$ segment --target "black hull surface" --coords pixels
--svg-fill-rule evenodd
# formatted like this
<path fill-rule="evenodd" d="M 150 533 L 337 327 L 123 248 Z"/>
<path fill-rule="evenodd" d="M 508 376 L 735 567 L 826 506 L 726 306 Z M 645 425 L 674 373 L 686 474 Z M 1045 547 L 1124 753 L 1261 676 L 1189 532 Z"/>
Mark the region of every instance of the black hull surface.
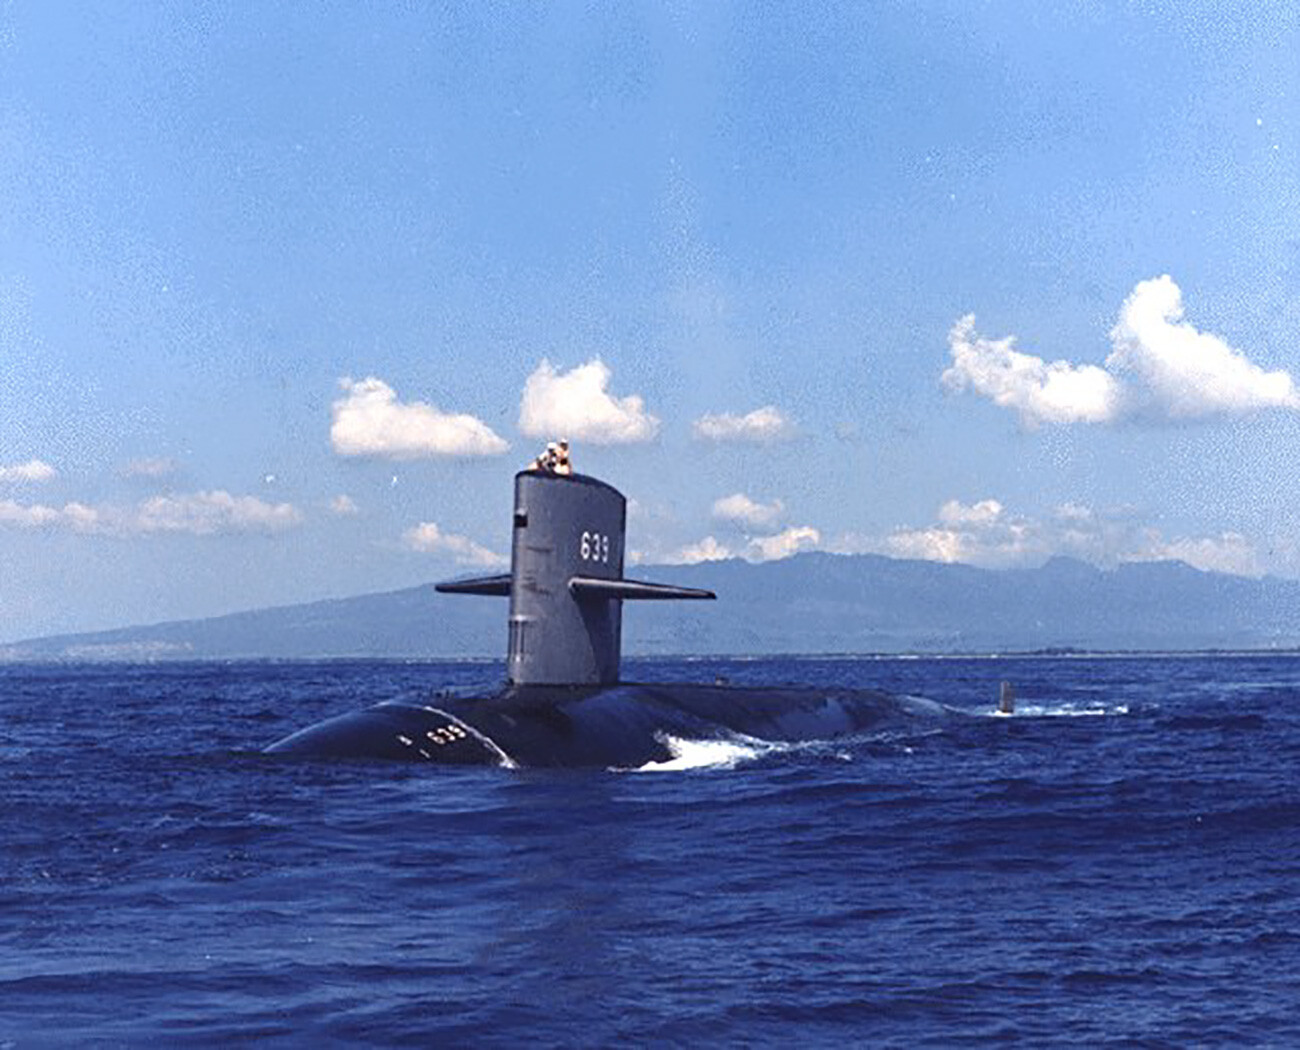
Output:
<path fill-rule="evenodd" d="M 699 740 L 741 736 L 775 742 L 818 741 L 888 729 L 892 725 L 942 716 L 946 709 L 929 701 L 868 690 L 819 690 L 804 688 L 759 688 L 680 684 L 622 684 L 604 688 L 514 687 L 488 698 L 440 697 L 428 704 L 390 702 L 318 723 L 271 745 L 268 752 L 308 757 L 403 760 L 434 763 L 542 767 L 634 768 L 672 758 L 667 738 Z"/>

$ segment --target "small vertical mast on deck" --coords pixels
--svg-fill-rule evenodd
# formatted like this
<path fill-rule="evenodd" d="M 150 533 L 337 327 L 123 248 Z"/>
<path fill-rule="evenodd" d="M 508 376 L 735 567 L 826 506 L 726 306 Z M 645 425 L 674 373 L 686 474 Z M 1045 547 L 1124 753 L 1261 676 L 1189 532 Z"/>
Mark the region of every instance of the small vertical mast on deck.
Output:
<path fill-rule="evenodd" d="M 622 601 L 629 599 L 715 599 L 712 591 L 623 579 L 626 502 L 620 491 L 595 478 L 573 473 L 569 466 L 567 442 L 560 442 L 515 477 L 510 574 L 437 584 L 439 592 L 509 596 L 507 675 L 511 685 L 607 685 L 619 682 Z"/>

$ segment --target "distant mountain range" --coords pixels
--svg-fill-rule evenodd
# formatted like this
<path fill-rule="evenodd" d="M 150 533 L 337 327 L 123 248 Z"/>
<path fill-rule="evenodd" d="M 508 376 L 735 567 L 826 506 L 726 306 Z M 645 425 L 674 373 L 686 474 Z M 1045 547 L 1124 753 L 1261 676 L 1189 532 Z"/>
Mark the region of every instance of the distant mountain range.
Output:
<path fill-rule="evenodd" d="M 875 556 L 804 553 L 785 560 L 754 564 L 734 559 L 691 566 L 633 567 L 629 576 L 716 590 L 718 602 L 627 602 L 624 615 L 624 651 L 626 655 L 1022 651 L 1063 648 L 1124 650 L 1300 648 L 1300 583 L 1270 578 L 1256 580 L 1199 571 L 1179 562 L 1128 564 L 1106 572 L 1072 559 L 1056 558 L 1037 569 L 997 571 Z M 169 659 L 504 656 L 507 602 L 503 599 L 440 595 L 427 584 L 407 589 L 201 619 L 34 639 L 0 647 L 0 659 Z"/>

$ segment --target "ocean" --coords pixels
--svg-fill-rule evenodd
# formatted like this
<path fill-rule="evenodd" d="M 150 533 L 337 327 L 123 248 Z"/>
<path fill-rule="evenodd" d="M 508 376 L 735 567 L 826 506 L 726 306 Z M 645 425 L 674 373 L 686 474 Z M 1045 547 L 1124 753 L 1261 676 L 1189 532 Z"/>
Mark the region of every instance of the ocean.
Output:
<path fill-rule="evenodd" d="M 0 1047 L 193 1045 L 542 1046 L 1054 1046 L 1300 1046 L 1300 657 L 1285 655 L 1062 656 L 624 661 L 625 679 L 876 687 L 937 700 L 958 714 L 853 739 L 780 746 L 754 740 L 676 741 L 674 760 L 643 770 L 540 770 L 312 761 L 260 754 L 262 747 L 318 719 L 389 699 L 499 682 L 502 664 L 388 661 L 0 666 Z M 1001 680 L 1016 685 L 1018 712 L 994 714 Z"/>

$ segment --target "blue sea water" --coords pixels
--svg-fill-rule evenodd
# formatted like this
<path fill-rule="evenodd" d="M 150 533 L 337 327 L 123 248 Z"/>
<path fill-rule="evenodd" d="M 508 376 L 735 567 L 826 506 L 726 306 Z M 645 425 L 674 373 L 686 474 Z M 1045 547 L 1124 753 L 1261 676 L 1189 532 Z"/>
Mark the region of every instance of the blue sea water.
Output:
<path fill-rule="evenodd" d="M 261 755 L 261 747 L 315 720 L 379 701 L 499 680 L 500 664 L 368 662 L 0 666 L 0 1047 L 358 1043 L 377 1046 L 840 1045 L 1300 1046 L 1300 657 L 1226 656 L 626 661 L 626 678 L 879 687 L 941 701 L 963 715 L 855 739 L 770 748 L 754 741 L 679 745 L 679 759 L 655 771 L 571 771 L 312 762 Z M 1021 706 L 1011 718 L 992 713 L 1000 679 L 1015 682 Z"/>

